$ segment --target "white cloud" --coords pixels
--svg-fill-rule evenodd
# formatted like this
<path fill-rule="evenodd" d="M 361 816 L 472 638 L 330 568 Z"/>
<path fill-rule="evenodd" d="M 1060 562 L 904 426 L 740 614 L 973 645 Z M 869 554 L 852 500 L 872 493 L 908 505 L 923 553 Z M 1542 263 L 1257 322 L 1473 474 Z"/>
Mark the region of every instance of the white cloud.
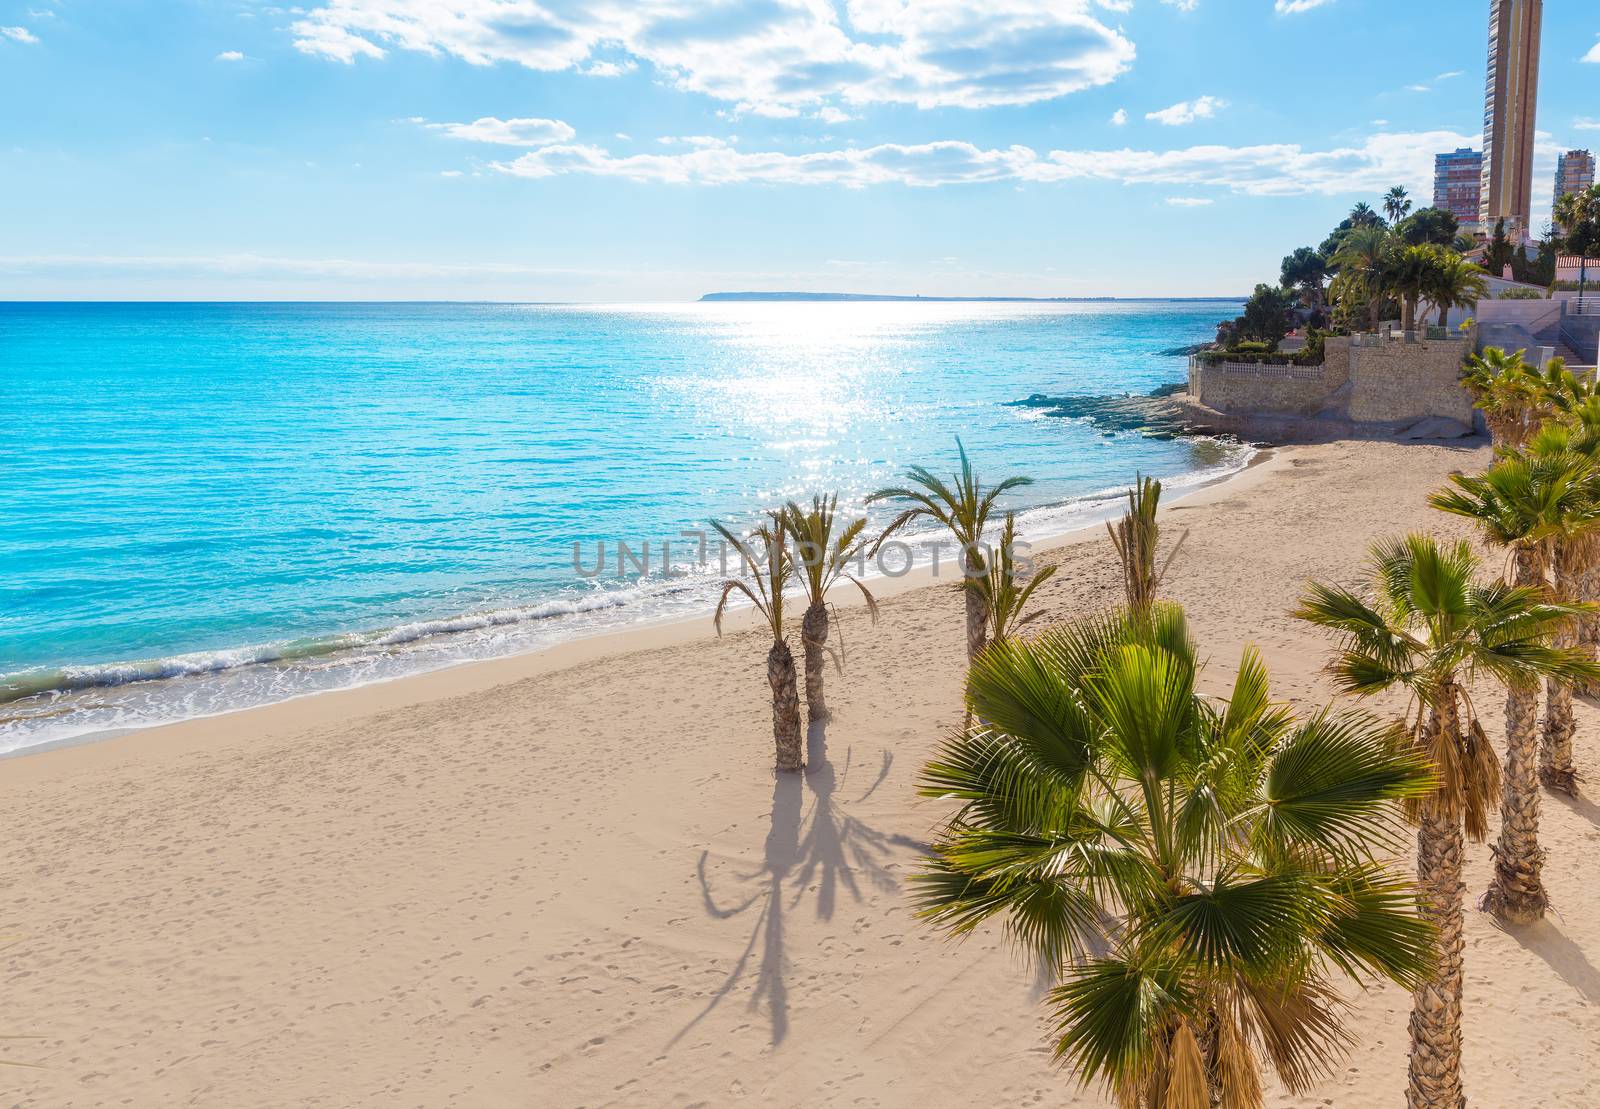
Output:
<path fill-rule="evenodd" d="M 1585 54 L 1581 60 L 1585 62 L 1600 64 L 1600 41 L 1597 41 L 1595 45 Z"/>
<path fill-rule="evenodd" d="M 690 135 L 686 136 L 662 136 L 657 139 L 658 143 L 664 145 L 685 145 L 698 148 L 711 148 L 728 146 L 737 141 L 736 137 L 731 137 L 727 139 L 704 135 Z"/>
<path fill-rule="evenodd" d="M 1128 118 L 1128 114 L 1125 109 L 1119 108 L 1112 115 L 1109 121 L 1112 125 L 1120 127 L 1126 125 Z"/>
<path fill-rule="evenodd" d="M 1131 11 L 1133 6 L 1132 0 L 1097 0 L 1098 6 L 1106 10 L 1118 13 L 1126 13 Z"/>
<path fill-rule="evenodd" d="M 1600 131 L 1600 120 L 1593 119 L 1582 117 L 1575 119 L 1572 125 L 1574 129 L 1585 131 Z"/>
<path fill-rule="evenodd" d="M 26 27 L 18 26 L 0 26 L 0 36 L 25 44 L 37 44 L 41 41 Z"/>
<path fill-rule="evenodd" d="M 599 60 L 582 67 L 581 72 L 586 75 L 600 77 L 617 77 L 634 70 L 638 67 L 631 59 L 620 63 L 607 60 Z"/>
<path fill-rule="evenodd" d="M 1448 71 L 1436 75 L 1434 79 L 1436 82 L 1455 78 L 1463 75 L 1463 71 Z"/>
<path fill-rule="evenodd" d="M 800 154 L 741 151 L 728 146 L 703 147 L 683 152 L 618 155 L 592 145 L 555 144 L 491 166 L 498 172 L 535 179 L 572 174 L 616 177 L 642 182 L 709 185 L 750 183 L 832 185 L 856 188 L 885 184 L 925 187 L 991 182 L 1056 183 L 1083 179 L 1187 187 L 1215 187 L 1253 196 L 1372 193 L 1399 182 L 1421 196 L 1431 185 L 1434 153 L 1470 144 L 1476 138 L 1445 131 L 1371 135 L 1362 145 L 1309 151 L 1298 144 L 1272 144 L 1244 147 L 1201 145 L 1175 150 L 1053 150 L 1044 155 L 1024 145 L 987 150 L 963 141 L 942 141 L 914 145 L 892 144 Z"/>
<path fill-rule="evenodd" d="M 1404 86 L 1405 91 L 1424 93 L 1431 91 L 1431 86 L 1424 84 L 1412 84 Z"/>
<path fill-rule="evenodd" d="M 1370 122 L 1375 126 L 1382 127 L 1387 127 L 1389 123 L 1388 119 L 1374 119 Z"/>
<path fill-rule="evenodd" d="M 233 62 L 244 60 L 245 55 L 241 52 L 236 50 L 227 50 L 216 55 L 216 60 L 221 61 Z"/>
<path fill-rule="evenodd" d="M 454 178 L 463 176 L 463 171 L 457 170 L 447 170 L 441 171 L 440 176 L 447 178 Z"/>
<path fill-rule="evenodd" d="M 978 6 L 963 0 L 838 0 L 765 0 L 759 3 L 712 0 L 698 6 L 681 0 L 593 0 L 587 3 L 522 0 L 325 0 L 291 24 L 297 49 L 350 64 L 362 57 L 381 58 L 393 49 L 454 56 L 476 66 L 508 61 L 541 71 L 579 69 L 596 64 L 595 52 L 622 53 L 649 64 L 670 84 L 734 104 L 739 111 L 786 117 L 834 98 L 849 104 L 906 103 L 924 107 L 979 107 L 1037 102 L 1112 81 L 1132 65 L 1135 45 L 1120 31 L 1102 23 L 1091 0 L 994 0 Z"/>
<path fill-rule="evenodd" d="M 1314 9 L 1332 1 L 1333 0 L 1275 0 L 1274 9 L 1278 14 L 1296 14 Z"/>
<path fill-rule="evenodd" d="M 838 124 L 852 121 L 855 117 L 831 105 L 824 105 L 816 114 L 817 118 L 828 124 Z"/>
<path fill-rule="evenodd" d="M 1198 0 L 1162 0 L 1163 3 L 1177 8 L 1178 10 L 1186 12 L 1195 10 L 1198 4 Z"/>
<path fill-rule="evenodd" d="M 1199 119 L 1208 119 L 1213 117 L 1218 110 L 1227 107 L 1227 101 L 1206 95 L 1191 101 L 1181 101 L 1162 110 L 1146 113 L 1145 118 L 1169 126 L 1180 126 L 1189 124 Z"/>
<path fill-rule="evenodd" d="M 432 123 L 420 117 L 412 117 L 409 121 L 434 130 L 441 131 L 449 137 L 473 142 L 525 146 L 541 146 L 568 141 L 576 135 L 574 129 L 564 121 L 539 118 L 515 118 L 502 120 L 494 117 L 483 117 L 469 123 Z"/>
<path fill-rule="evenodd" d="M 1167 197 L 1165 203 L 1170 206 L 1179 207 L 1197 207 L 1208 206 L 1214 203 L 1212 199 L 1206 198 L 1179 196 Z"/>

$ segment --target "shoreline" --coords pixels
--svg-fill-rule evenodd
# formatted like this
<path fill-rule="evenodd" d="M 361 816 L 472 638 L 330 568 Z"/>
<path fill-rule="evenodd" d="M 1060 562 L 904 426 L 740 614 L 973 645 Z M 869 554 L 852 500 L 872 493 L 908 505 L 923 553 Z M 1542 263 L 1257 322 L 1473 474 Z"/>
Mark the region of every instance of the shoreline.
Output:
<path fill-rule="evenodd" d="M 0 865 L 13 879 L 2 920 L 10 1031 L 39 1036 L 10 1046 L 13 1101 L 49 1105 L 514 1105 L 807 1104 L 821 1107 L 1058 1104 L 1111 1109 L 1101 1090 L 1074 1090 L 1048 1055 L 1049 1016 L 1041 988 L 998 927 L 953 944 L 916 920 L 912 878 L 951 803 L 920 795 L 917 781 L 934 745 L 963 719 L 964 623 L 952 589 L 886 589 L 876 627 L 861 606 L 839 608 L 837 635 L 850 657 L 827 681 L 831 720 L 808 738 L 807 771 L 775 776 L 765 634 L 692 623 L 204 720 L 8 761 L 0 801 L 16 817 L 0 850 Z M 1333 702 L 1327 636 L 1290 615 L 1308 580 L 1356 581 L 1373 540 L 1420 527 L 1447 538 L 1472 536 L 1471 524 L 1427 509 L 1428 494 L 1490 455 L 1482 439 L 1463 443 L 1335 442 L 1289 446 L 1236 477 L 1166 505 L 1167 543 L 1189 532 L 1161 592 L 1185 607 L 1202 659 L 1201 692 L 1225 695 L 1245 648 L 1258 647 L 1276 700 L 1302 716 Z M 1468 908 L 1464 1029 L 1467 1083 L 1474 1102 L 1502 1106 L 1533 1087 L 1548 1105 L 1588 1105 L 1589 1076 L 1600 1067 L 1600 893 L 1585 862 L 1600 843 L 1600 811 L 1589 798 L 1547 797 L 1540 819 L 1545 881 L 1559 912 L 1535 927 L 1511 930 Z M 1343 990 L 1355 1043 L 1303 1094 L 1266 1082 L 1265 1105 L 1383 1109 L 1404 1099 L 1410 994 L 1392 986 Z M 1074 621 L 1119 601 L 1121 572 L 1101 530 L 1082 528 L 1040 556 L 1061 567 L 1033 597 L 1046 622 Z M 1600 708 L 1578 700 L 1575 760 L 1600 764 Z M 1464 857 L 1469 903 L 1493 873 L 1489 845 L 1469 844 Z M 1501 698 L 1485 684 L 1473 696 L 1498 748 Z"/>
<path fill-rule="evenodd" d="M 711 608 L 701 612 L 645 617 L 624 626 L 580 631 L 568 638 L 480 658 L 471 658 L 406 669 L 344 685 L 304 690 L 276 700 L 219 709 L 171 720 L 84 732 L 0 752 L 0 762 L 8 762 L 60 750 L 155 735 L 163 731 L 314 700 L 373 690 L 503 663 L 514 672 L 506 681 L 603 658 L 701 638 L 692 629 L 710 624 Z M 1120 493 L 1096 492 L 1063 502 L 1018 510 L 1018 516 L 1076 506 L 1088 508 L 1084 522 L 1028 541 L 1032 552 L 1046 552 L 1100 533 L 1104 523 L 1120 512 Z M 1274 449 L 1239 441 L 1236 448 L 1249 453 L 1241 465 L 1209 477 L 1203 469 L 1163 480 L 1186 482 L 1166 494 L 1163 509 L 1239 479 L 1272 457 Z M 876 596 L 885 597 L 938 584 L 938 575 L 920 560 L 904 575 L 877 574 L 866 578 Z M 93 688 L 121 689 L 170 682 L 204 681 L 205 673 L 129 682 Z M 730 608 L 724 622 L 729 634 L 744 630 L 751 619 L 747 605 Z M 837 588 L 832 603 L 837 607 L 858 607 L 863 603 L 855 588 Z M 555 656 L 548 665 L 517 666 L 544 654 Z M 449 695 L 464 686 L 455 682 L 441 682 L 448 690 L 419 699 Z M 162 662 L 157 659 L 105 664 L 116 668 Z M 443 645 L 454 632 L 430 637 L 434 644 Z M 595 651 L 570 650 L 586 643 L 596 643 Z M 478 682 L 466 677 L 464 688 L 480 689 Z M 397 700 L 407 703 L 418 699 L 401 694 Z M 232 649 L 259 650 L 271 644 Z M 238 668 L 272 665 L 265 661 Z M 561 661 L 570 652 L 574 661 Z"/>

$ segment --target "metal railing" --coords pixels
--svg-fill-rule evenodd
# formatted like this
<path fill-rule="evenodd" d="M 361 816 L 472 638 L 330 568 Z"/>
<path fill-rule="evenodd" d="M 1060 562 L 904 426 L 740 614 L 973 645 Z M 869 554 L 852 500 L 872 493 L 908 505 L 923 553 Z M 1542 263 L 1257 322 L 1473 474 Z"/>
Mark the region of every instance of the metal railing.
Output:
<path fill-rule="evenodd" d="M 1569 299 L 1566 303 L 1568 307 L 1570 314 L 1584 316 L 1600 316 L 1600 296 L 1584 296 Z"/>

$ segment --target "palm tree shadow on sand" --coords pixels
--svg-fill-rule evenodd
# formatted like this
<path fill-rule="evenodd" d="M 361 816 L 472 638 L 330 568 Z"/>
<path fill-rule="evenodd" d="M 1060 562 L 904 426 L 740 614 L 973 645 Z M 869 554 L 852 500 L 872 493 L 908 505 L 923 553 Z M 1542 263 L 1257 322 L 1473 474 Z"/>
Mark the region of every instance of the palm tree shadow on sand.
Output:
<path fill-rule="evenodd" d="M 926 843 L 873 828 L 841 807 L 835 798 L 850 776 L 851 758 L 847 747 L 843 770 L 836 771 L 828 757 L 825 724 L 813 721 L 807 735 L 807 769 L 801 773 L 775 772 L 771 818 L 761 868 L 751 873 L 737 875 L 738 882 L 758 885 L 748 896 L 725 907 L 716 899 L 707 874 L 708 851 L 702 851 L 696 869 L 705 910 L 714 919 L 730 919 L 755 910 L 749 940 L 724 981 L 701 1011 L 667 1043 L 672 1048 L 719 1005 L 750 972 L 756 975 L 748 1006 L 755 1011 L 765 1005 L 770 1015 L 772 1046 L 780 1045 L 788 1032 L 788 997 L 786 980 L 785 913 L 797 910 L 808 891 L 816 890 L 816 919 L 831 921 L 841 885 L 858 904 L 867 885 L 886 895 L 899 891 L 890 866 L 890 852 L 895 846 L 927 851 Z M 866 800 L 887 777 L 893 761 L 892 753 L 884 750 L 877 775 L 852 805 Z M 785 882 L 792 889 L 785 905 Z"/>

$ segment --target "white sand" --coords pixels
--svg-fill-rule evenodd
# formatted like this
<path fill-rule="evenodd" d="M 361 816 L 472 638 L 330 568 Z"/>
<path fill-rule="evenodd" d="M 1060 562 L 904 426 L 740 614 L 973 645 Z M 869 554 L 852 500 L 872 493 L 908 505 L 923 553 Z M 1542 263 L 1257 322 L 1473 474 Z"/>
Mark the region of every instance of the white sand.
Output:
<path fill-rule="evenodd" d="M 707 624 L 650 631 L 0 762 L 6 828 L 0 930 L 20 937 L 5 954 L 0 1032 L 37 1034 L 4 1050 L 45 1069 L 0 1071 L 5 1105 L 255 1106 L 916 1105 L 1105 1104 L 1051 1066 L 1036 984 L 994 934 L 952 945 L 912 919 L 903 887 L 945 806 L 915 797 L 914 777 L 935 741 L 959 719 L 962 621 L 953 591 L 935 586 L 890 597 L 877 629 L 854 607 L 842 622 L 851 667 L 831 682 L 826 753 L 801 780 L 774 781 L 762 639 L 749 632 L 714 641 Z M 1172 506 L 1168 522 L 1193 529 L 1168 588 L 1190 611 L 1220 687 L 1247 641 L 1265 650 L 1279 695 L 1304 703 L 1325 700 L 1326 639 L 1285 616 L 1308 576 L 1354 581 L 1371 538 L 1412 527 L 1463 533 L 1422 503 L 1451 469 L 1482 466 L 1484 449 L 1344 443 L 1287 449 L 1240 478 Z M 1600 807 L 1546 798 L 1547 879 L 1558 912 L 1547 923 L 1510 935 L 1476 911 L 1468 919 L 1467 1084 L 1474 1106 L 1594 1106 L 1600 1063 Z M 1393 1107 L 1403 1102 L 1408 996 L 1389 988 L 1356 999 L 1360 1045 L 1312 1097 L 1268 1096 L 1271 1106 Z M 1114 602 L 1117 585 L 1109 545 L 1093 535 L 1060 551 L 1065 568 L 1040 594 L 1053 619 Z M 1579 764 L 1600 782 L 1600 713 L 1580 704 Z M 1487 884 L 1488 846 L 1471 849 L 1470 899 Z"/>

